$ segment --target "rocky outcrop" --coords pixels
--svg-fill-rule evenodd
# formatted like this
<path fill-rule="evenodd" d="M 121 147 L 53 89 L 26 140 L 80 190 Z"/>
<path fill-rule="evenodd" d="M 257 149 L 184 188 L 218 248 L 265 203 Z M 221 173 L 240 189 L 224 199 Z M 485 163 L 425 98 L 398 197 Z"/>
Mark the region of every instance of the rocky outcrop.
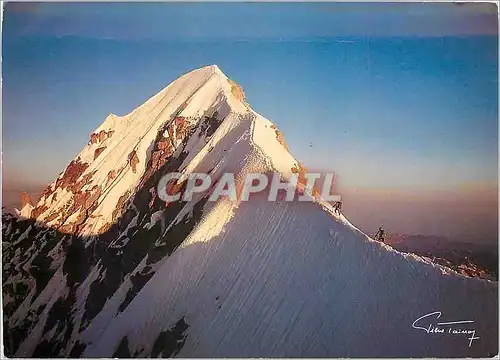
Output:
<path fill-rule="evenodd" d="M 22 191 L 21 196 L 21 210 L 17 212 L 20 216 L 27 219 L 31 217 L 31 214 L 34 207 L 30 197 L 28 193 Z"/>
<path fill-rule="evenodd" d="M 76 219 L 72 216 L 73 220 L 65 223 L 59 230 L 62 232 L 67 233 L 75 234 L 79 232 L 85 221 L 98 205 L 98 200 L 101 194 L 101 186 L 95 185 L 90 189 L 84 191 L 80 191 L 74 194 L 72 205 L 69 210 L 63 213 L 67 216 L 71 214 L 77 214 Z"/>
<path fill-rule="evenodd" d="M 90 136 L 90 144 L 96 144 L 99 140 L 99 138 L 98 134 L 94 133 L 93 132 Z"/>
<path fill-rule="evenodd" d="M 189 130 L 189 126 L 188 123 L 184 117 L 178 117 L 176 118 L 175 118 L 174 122 L 176 129 L 175 128 L 176 138 L 177 140 L 181 140 L 187 135 Z"/>
<path fill-rule="evenodd" d="M 133 173 L 136 173 L 137 170 L 136 167 L 139 162 L 139 159 L 135 150 L 134 150 L 129 154 L 128 159 L 129 164 L 132 169 Z"/>
<path fill-rule="evenodd" d="M 77 159 L 72 161 L 67 167 L 63 175 L 56 180 L 55 187 L 63 189 L 72 186 L 89 166 L 89 164 L 81 162 L 81 159 L 78 157 Z"/>
<path fill-rule="evenodd" d="M 83 175 L 80 179 L 67 189 L 73 193 L 77 193 L 81 191 L 83 187 L 89 183 L 94 175 L 97 171 L 98 170 L 93 170 L 93 171 Z"/>
<path fill-rule="evenodd" d="M 51 222 L 57 218 L 58 218 L 59 214 L 60 213 L 55 212 L 51 214 L 44 219 L 44 222 L 49 223 Z"/>
<path fill-rule="evenodd" d="M 112 217 L 113 221 L 116 221 L 123 212 L 124 212 L 125 206 L 131 194 L 130 192 L 126 192 L 121 196 L 120 197 L 114 210 L 112 214 Z"/>
<path fill-rule="evenodd" d="M 97 148 L 94 152 L 94 158 L 92 159 L 96 160 L 99 155 L 106 149 L 106 146 L 102 146 L 104 147 Z"/>
<path fill-rule="evenodd" d="M 288 145 L 286 144 L 284 136 L 282 132 L 273 124 L 271 127 L 274 131 L 275 129 L 276 137 L 276 138 L 281 145 L 288 151 L 289 151 Z"/>
<path fill-rule="evenodd" d="M 291 168 L 292 173 L 294 173 L 298 174 L 298 182 L 304 185 L 308 184 L 307 183 L 307 179 L 305 176 L 306 172 L 307 174 L 307 169 L 299 162 Z"/>
<path fill-rule="evenodd" d="M 93 133 L 90 135 L 90 139 L 89 143 L 90 145 L 100 143 L 98 142 L 102 142 L 105 140 L 109 138 L 114 134 L 114 130 L 107 131 L 103 130 L 102 130 L 98 133 Z"/>
<path fill-rule="evenodd" d="M 229 79 L 228 80 L 228 81 L 231 86 L 231 93 L 239 100 L 243 102 L 245 102 L 245 94 L 243 89 L 240 85 L 233 81 Z"/>
<path fill-rule="evenodd" d="M 116 178 L 117 174 L 116 170 L 110 170 L 107 175 L 106 186 L 107 186 Z"/>
<path fill-rule="evenodd" d="M 100 142 L 104 141 L 107 137 L 107 132 L 103 130 L 101 130 L 98 135 L 98 137 Z"/>
<path fill-rule="evenodd" d="M 151 165 L 154 170 L 158 170 L 161 165 L 165 163 L 168 158 L 174 153 L 174 149 L 169 139 L 162 137 L 157 143 L 157 150 L 153 152 L 152 157 L 152 161 Z"/>
<path fill-rule="evenodd" d="M 170 140 L 168 138 L 162 137 L 157 143 L 157 148 L 160 150 L 165 150 L 170 152 L 173 150 L 172 147 Z"/>
<path fill-rule="evenodd" d="M 33 206 L 33 204 L 30 195 L 26 192 L 22 192 L 20 196 L 21 196 L 21 209 L 25 207 L 25 206 L 29 204 L 29 205 Z"/>
<path fill-rule="evenodd" d="M 35 207 L 31 212 L 31 216 L 33 219 L 37 219 L 41 214 L 45 212 L 48 208 L 46 205 L 42 205 Z"/>
<path fill-rule="evenodd" d="M 148 204 L 148 207 L 151 208 L 152 208 L 153 204 L 157 197 L 157 193 L 155 187 L 151 187 L 149 191 L 151 194 L 151 199 Z"/>

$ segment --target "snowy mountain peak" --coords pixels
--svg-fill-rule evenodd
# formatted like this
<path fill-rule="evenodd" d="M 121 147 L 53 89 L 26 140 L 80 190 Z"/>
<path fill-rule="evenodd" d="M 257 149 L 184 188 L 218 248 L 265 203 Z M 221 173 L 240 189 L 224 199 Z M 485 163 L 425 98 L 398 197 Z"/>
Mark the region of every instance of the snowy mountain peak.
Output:
<path fill-rule="evenodd" d="M 296 173 L 302 179 L 306 169 L 290 154 L 283 135 L 272 122 L 252 110 L 245 100 L 243 89 L 224 75 L 217 66 L 212 65 L 186 73 L 124 117 L 111 114 L 90 136 L 87 144 L 42 195 L 32 209 L 27 203 L 20 216 L 3 219 L 4 268 L 3 287 L 5 350 L 9 356 L 58 357 L 169 357 L 177 355 L 185 357 L 325 357 L 490 356 L 498 352 L 497 313 L 497 283 L 466 277 L 415 255 L 403 254 L 366 236 L 319 198 L 312 202 L 269 201 L 262 193 L 243 203 L 222 198 L 211 203 L 204 194 L 195 194 L 192 200 L 166 203 L 159 198 L 157 188 L 165 173 L 205 173 L 217 180 L 226 173 L 233 173 L 238 187 L 247 173 L 277 173 L 286 180 Z M 437 326 L 437 321 L 468 320 L 469 333 L 436 335 L 423 331 L 430 326 Z M 185 190 L 185 181 L 173 186 Z"/>
<path fill-rule="evenodd" d="M 66 231 L 83 235 L 99 234 L 113 221 L 113 213 L 124 195 L 133 193 L 142 180 L 156 170 L 172 154 L 181 151 L 179 147 L 191 132 L 196 135 L 185 146 L 184 151 L 190 154 L 181 168 L 193 169 L 207 154 L 207 150 L 221 142 L 230 147 L 235 135 L 242 136 L 245 131 L 249 132 L 255 122 L 262 123 L 256 128 L 273 125 L 251 110 L 244 101 L 244 93 L 241 87 L 226 77 L 215 64 L 189 72 L 182 76 L 130 113 L 122 117 L 111 114 L 104 121 L 90 136 L 88 144 L 68 166 L 55 182 L 48 187 L 31 213 L 31 217 Z M 290 155 L 286 154 L 287 161 L 296 163 Z M 232 132 L 230 140 L 225 136 Z M 251 137 L 255 140 L 255 132 Z M 222 129 L 217 128 L 223 123 Z"/>

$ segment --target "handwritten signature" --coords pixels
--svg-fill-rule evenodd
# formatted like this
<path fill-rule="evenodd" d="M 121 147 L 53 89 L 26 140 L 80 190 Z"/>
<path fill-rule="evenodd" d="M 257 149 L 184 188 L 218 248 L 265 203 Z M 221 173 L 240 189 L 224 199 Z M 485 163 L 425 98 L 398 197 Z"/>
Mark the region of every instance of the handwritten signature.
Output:
<path fill-rule="evenodd" d="M 469 340 L 469 347 L 471 347 L 473 340 L 479 339 L 479 337 L 475 337 L 477 331 L 469 326 L 457 326 L 463 324 L 471 324 L 475 322 L 472 320 L 451 321 L 445 322 L 437 322 L 438 319 L 441 318 L 442 313 L 439 311 L 434 311 L 436 312 L 429 313 L 420 317 L 413 322 L 412 328 L 422 330 L 429 334 L 438 334 L 442 335 L 446 334 L 455 335 L 465 335 L 470 337 L 466 338 Z M 435 321 L 431 321 L 434 317 Z"/>

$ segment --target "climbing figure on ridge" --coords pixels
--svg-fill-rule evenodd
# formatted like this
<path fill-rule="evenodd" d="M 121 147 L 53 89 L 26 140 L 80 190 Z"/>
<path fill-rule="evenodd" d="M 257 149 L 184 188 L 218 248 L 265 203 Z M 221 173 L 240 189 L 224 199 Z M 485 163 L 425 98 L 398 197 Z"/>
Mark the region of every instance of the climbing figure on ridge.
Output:
<path fill-rule="evenodd" d="M 342 203 L 341 201 L 337 201 L 338 202 L 335 202 L 334 206 L 334 210 L 339 216 L 341 212 Z"/>
<path fill-rule="evenodd" d="M 375 240 L 379 241 L 383 243 L 384 243 L 385 239 L 385 229 L 384 231 L 383 226 L 384 225 L 380 226 L 376 234 L 375 235 Z"/>

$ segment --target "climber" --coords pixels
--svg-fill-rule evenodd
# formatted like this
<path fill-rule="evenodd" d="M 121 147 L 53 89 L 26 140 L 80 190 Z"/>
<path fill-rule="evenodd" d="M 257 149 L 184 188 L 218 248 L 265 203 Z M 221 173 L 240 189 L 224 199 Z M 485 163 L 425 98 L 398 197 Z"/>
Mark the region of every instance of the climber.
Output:
<path fill-rule="evenodd" d="M 381 242 L 384 242 L 385 240 L 385 232 L 383 228 L 383 224 L 382 226 L 380 226 L 376 234 L 375 235 L 375 240 L 377 240 Z"/>
<path fill-rule="evenodd" d="M 338 214 L 340 215 L 341 211 L 342 203 L 341 201 L 337 201 L 336 203 L 335 201 L 334 207 L 334 211 Z"/>

